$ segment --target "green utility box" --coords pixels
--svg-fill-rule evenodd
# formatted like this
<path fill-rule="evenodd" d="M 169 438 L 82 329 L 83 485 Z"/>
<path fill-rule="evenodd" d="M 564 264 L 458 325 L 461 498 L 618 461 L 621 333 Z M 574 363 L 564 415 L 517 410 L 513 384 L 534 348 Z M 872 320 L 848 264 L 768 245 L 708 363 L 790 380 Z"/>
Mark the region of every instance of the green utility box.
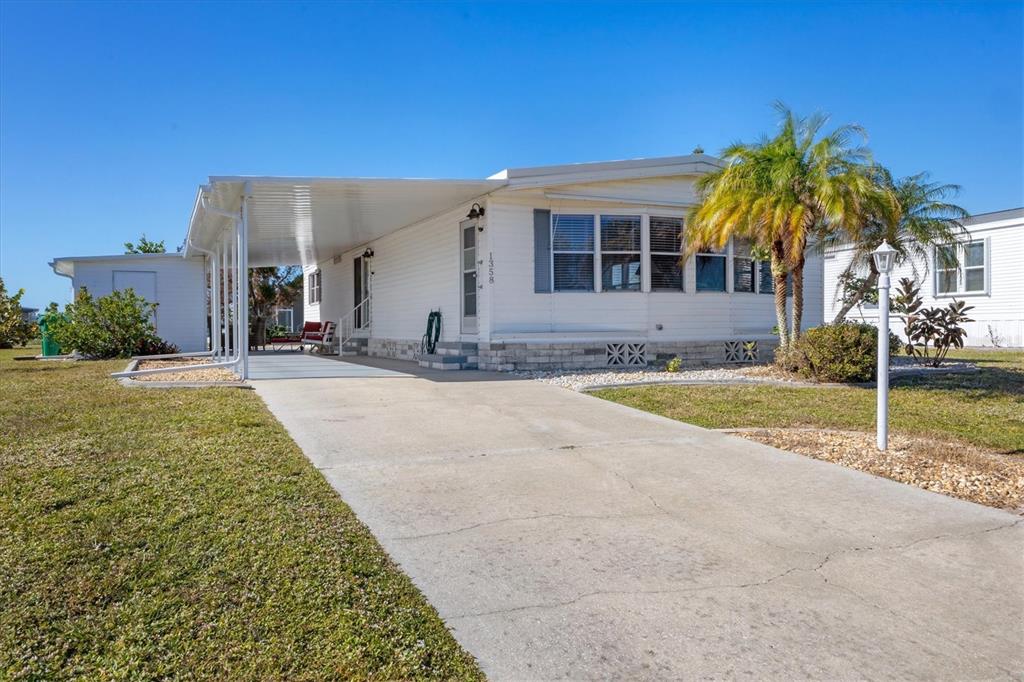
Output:
<path fill-rule="evenodd" d="M 38 322 L 42 341 L 42 356 L 56 356 L 61 354 L 60 347 L 52 338 L 48 329 L 50 321 L 47 315 L 43 315 Z"/>

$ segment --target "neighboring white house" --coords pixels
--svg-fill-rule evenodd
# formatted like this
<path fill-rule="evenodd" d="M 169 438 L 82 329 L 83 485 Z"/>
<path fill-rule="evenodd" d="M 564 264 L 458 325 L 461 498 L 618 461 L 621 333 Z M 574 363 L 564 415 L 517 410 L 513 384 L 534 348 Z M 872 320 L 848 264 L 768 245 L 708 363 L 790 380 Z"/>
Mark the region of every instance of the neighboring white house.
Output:
<path fill-rule="evenodd" d="M 419 357 L 429 312 L 442 312 L 441 357 L 426 359 L 433 366 L 470 366 L 506 370 L 637 364 L 679 355 L 690 365 L 747 360 L 755 340 L 762 360 L 776 344 L 773 288 L 768 263 L 751 260 L 747 246 L 733 242 L 722 252 L 698 254 L 679 266 L 680 240 L 686 210 L 695 202 L 695 179 L 720 164 L 713 156 L 691 156 L 504 170 L 488 179 L 476 195 L 404 225 L 395 224 L 375 239 L 362 239 L 357 236 L 368 207 L 355 204 L 344 211 L 353 218 L 353 235 L 346 244 L 319 250 L 305 261 L 305 320 L 346 320 L 353 330 L 352 350 L 362 343 L 369 355 L 410 359 Z M 805 268 L 805 327 L 822 323 L 822 258 L 811 256 Z M 320 185 L 327 206 L 331 179 L 310 181 L 314 198 Z M 369 312 L 352 310 L 366 299 Z M 373 186 L 360 190 L 373 197 Z"/>
<path fill-rule="evenodd" d="M 158 335 L 165 340 L 176 345 L 184 352 L 207 350 L 207 333 L 205 264 L 203 258 L 185 258 L 179 253 L 133 254 L 105 256 L 63 257 L 54 259 L 50 265 L 56 273 L 71 278 L 74 292 L 84 287 L 95 297 L 106 296 L 116 290 L 132 289 L 147 300 L 157 304 L 155 324 Z"/>
<path fill-rule="evenodd" d="M 891 276 L 893 291 L 903 277 L 914 279 L 920 286 L 920 294 L 926 307 L 945 306 L 954 298 L 967 302 L 974 309 L 966 313 L 975 321 L 965 324 L 968 346 L 1024 346 L 1024 208 L 974 215 L 963 223 L 967 234 L 960 244 L 944 247 L 956 255 L 957 266 L 944 266 L 948 261 L 937 257 L 935 250 L 930 251 L 927 262 L 915 261 L 897 268 Z M 830 322 L 840 309 L 838 278 L 851 262 L 850 248 L 840 248 L 825 254 L 824 318 Z M 847 319 L 866 321 L 873 324 L 877 321 L 877 306 L 867 306 L 849 312 Z M 898 322 L 893 323 L 893 332 L 903 331 Z"/>

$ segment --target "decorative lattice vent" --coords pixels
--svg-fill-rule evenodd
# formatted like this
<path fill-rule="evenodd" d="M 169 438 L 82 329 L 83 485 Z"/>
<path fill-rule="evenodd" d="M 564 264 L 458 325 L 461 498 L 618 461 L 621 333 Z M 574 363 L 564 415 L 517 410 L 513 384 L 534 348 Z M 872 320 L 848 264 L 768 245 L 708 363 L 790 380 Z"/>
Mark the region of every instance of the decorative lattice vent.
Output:
<path fill-rule="evenodd" d="M 606 360 L 608 366 L 642 366 L 647 364 L 646 357 L 646 344 L 640 343 L 610 343 L 606 345 Z"/>
<path fill-rule="evenodd" d="M 726 362 L 731 363 L 756 362 L 758 358 L 758 344 L 756 340 L 750 341 L 729 341 L 725 342 L 725 358 Z"/>

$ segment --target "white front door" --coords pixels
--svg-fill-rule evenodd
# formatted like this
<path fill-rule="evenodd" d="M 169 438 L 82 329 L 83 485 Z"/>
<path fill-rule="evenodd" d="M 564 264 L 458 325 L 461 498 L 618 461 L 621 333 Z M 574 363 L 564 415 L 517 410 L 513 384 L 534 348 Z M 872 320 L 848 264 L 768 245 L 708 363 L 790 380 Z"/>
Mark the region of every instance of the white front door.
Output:
<path fill-rule="evenodd" d="M 467 220 L 460 222 L 461 283 L 461 329 L 463 333 L 473 334 L 477 333 L 477 302 L 478 298 L 477 267 L 477 220 Z"/>

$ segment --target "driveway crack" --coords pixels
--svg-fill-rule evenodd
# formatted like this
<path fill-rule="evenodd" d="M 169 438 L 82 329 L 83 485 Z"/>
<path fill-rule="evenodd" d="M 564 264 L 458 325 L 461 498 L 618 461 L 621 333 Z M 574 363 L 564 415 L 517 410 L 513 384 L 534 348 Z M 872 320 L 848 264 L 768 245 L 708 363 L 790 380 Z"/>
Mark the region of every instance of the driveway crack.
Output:
<path fill-rule="evenodd" d="M 980 535 L 1014 527 L 1024 523 L 1024 518 L 1013 522 L 985 529 L 959 534 L 945 534 L 927 537 L 903 544 L 875 547 L 852 547 L 828 553 L 813 566 L 795 566 L 764 579 L 742 583 L 717 584 L 679 588 L 648 590 L 601 590 L 583 593 L 567 600 L 523 605 L 494 610 L 459 614 L 446 617 L 448 621 L 507 614 L 530 610 L 548 610 L 570 606 L 590 598 L 606 596 L 626 596 L 683 594 L 725 589 L 746 589 L 768 585 L 795 573 L 804 572 L 815 574 L 828 586 L 851 594 L 872 607 L 895 614 L 892 610 L 872 602 L 853 590 L 830 580 L 819 572 L 835 557 L 853 553 L 877 551 L 898 551 L 929 541 L 952 538 L 964 538 Z"/>
<path fill-rule="evenodd" d="M 447 530 L 421 534 L 389 537 L 384 539 L 393 541 L 414 540 L 436 537 L 448 536 L 480 528 L 514 522 L 546 519 L 553 518 L 589 520 L 602 520 L 656 517 L 656 514 L 597 514 L 591 515 L 583 514 L 547 513 L 537 515 L 515 516 L 485 521 Z"/>

